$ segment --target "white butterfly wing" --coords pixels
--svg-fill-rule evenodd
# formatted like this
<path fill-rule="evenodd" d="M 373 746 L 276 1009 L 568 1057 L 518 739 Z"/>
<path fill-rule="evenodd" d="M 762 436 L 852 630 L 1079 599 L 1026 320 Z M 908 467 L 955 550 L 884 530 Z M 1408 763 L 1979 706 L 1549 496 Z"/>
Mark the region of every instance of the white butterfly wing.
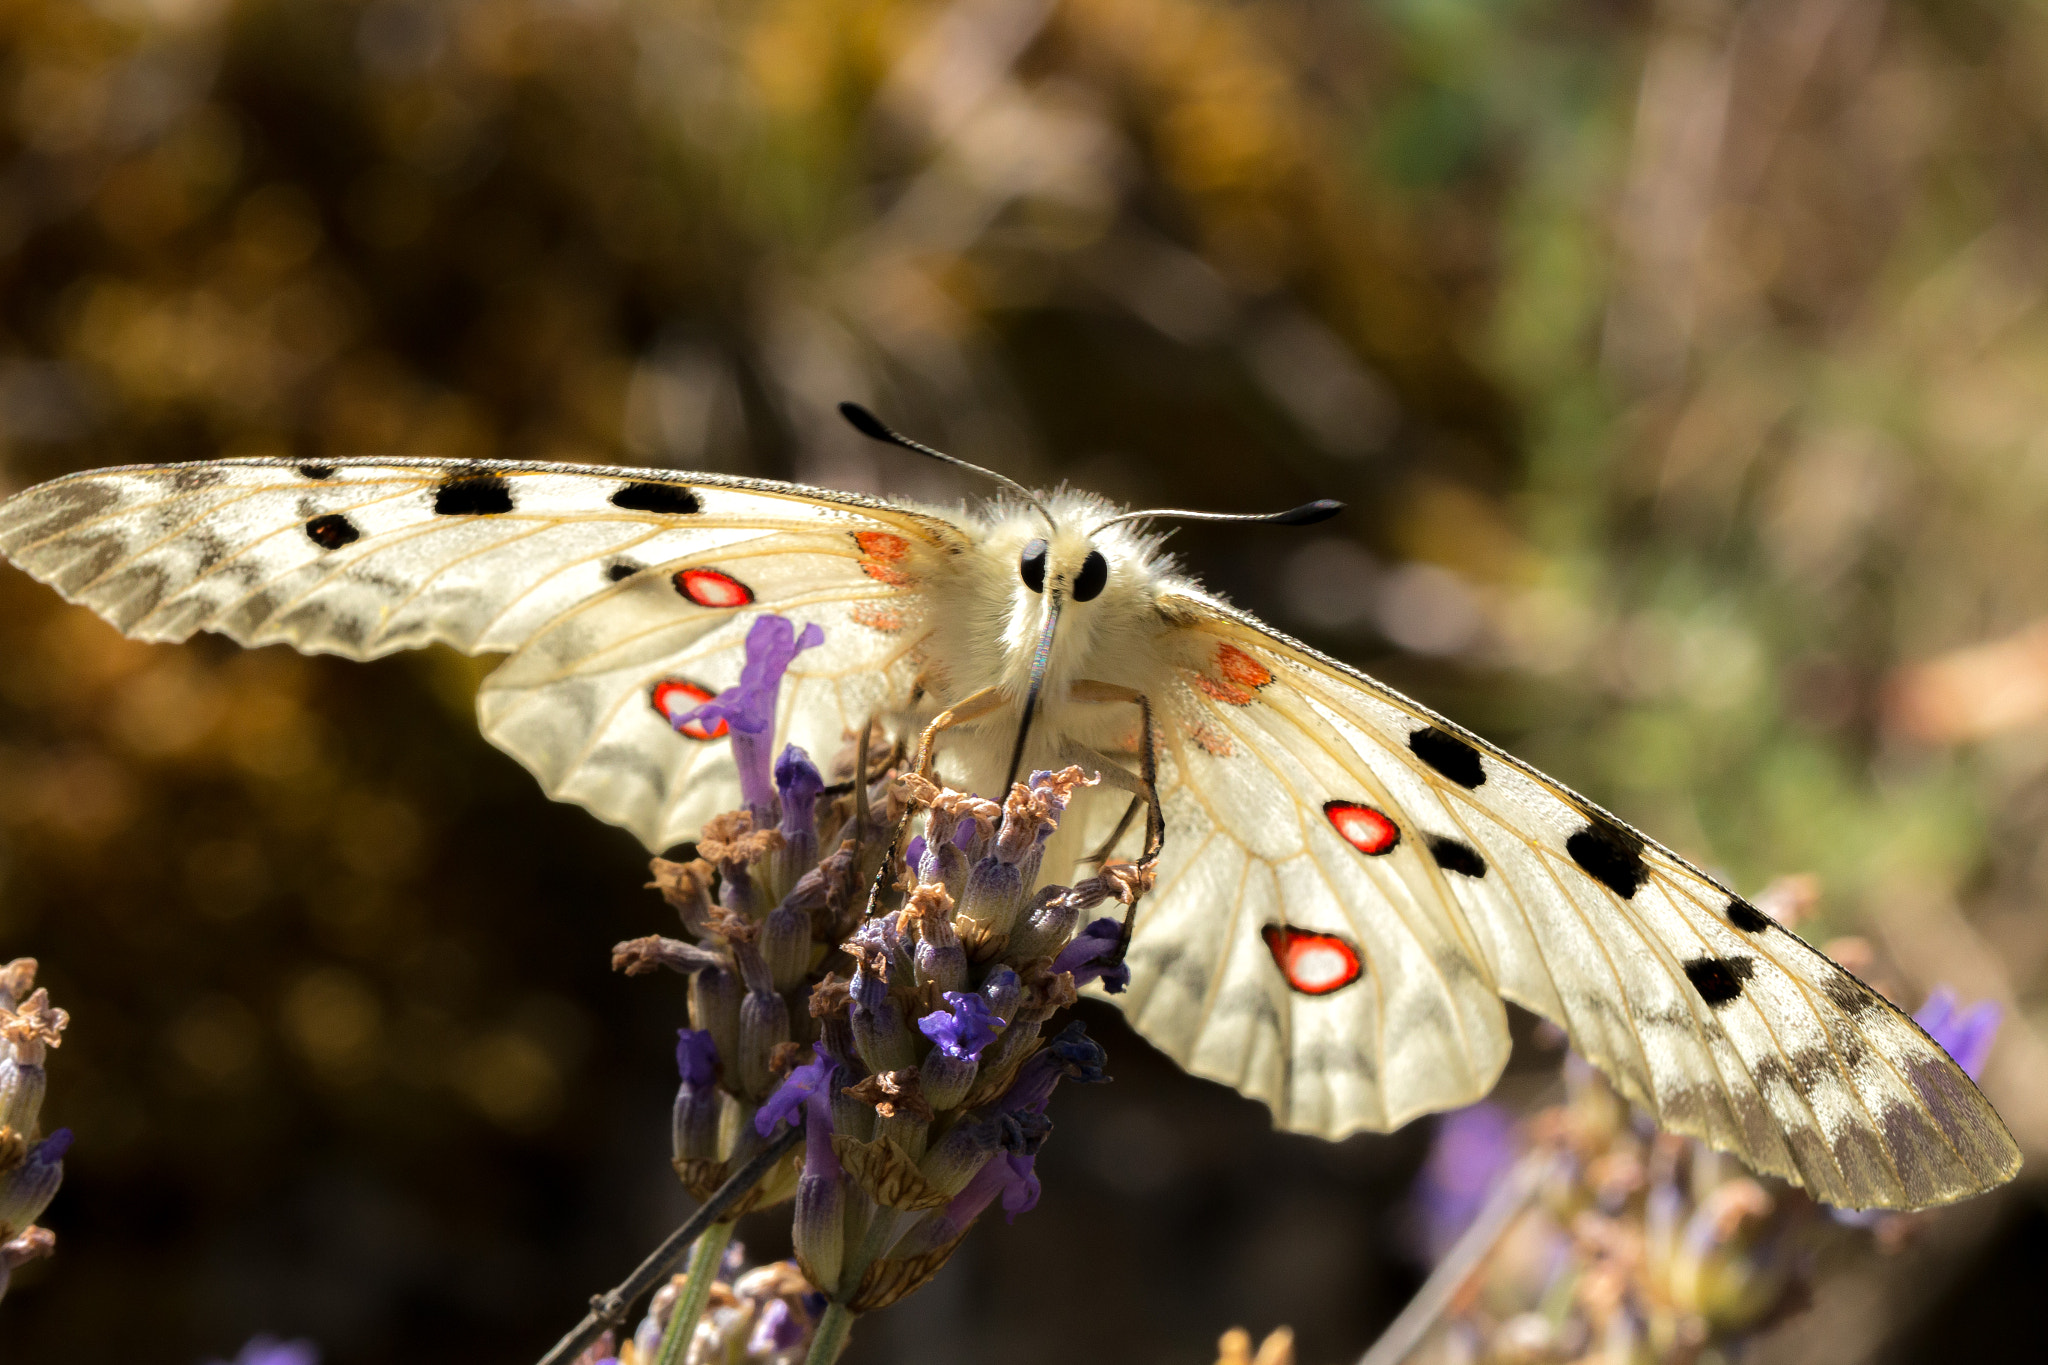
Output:
<path fill-rule="evenodd" d="M 553 795 L 575 800 L 661 849 L 738 801 L 729 748 L 676 733 L 666 719 L 737 680 L 746 628 L 762 608 L 826 625 L 826 645 L 799 657 L 784 692 L 791 740 L 828 755 L 871 708 L 908 693 L 919 605 L 903 567 L 920 552 L 958 541 L 945 522 L 848 494 L 701 474 L 542 464 L 463 466 L 414 460 L 233 461 L 96 471 L 54 480 L 0 504 L 0 553 L 137 638 L 174 641 L 210 629 L 250 646 L 277 643 L 364 660 L 437 641 L 470 653 L 511 652 L 478 697 L 483 732 L 530 768 Z"/>
<path fill-rule="evenodd" d="M 1188 593 L 1167 604 L 1182 617 L 1183 683 L 1167 704 L 1161 786 L 1169 827 L 1159 890 L 1140 905 L 1128 1008 L 1141 1031 L 1191 1068 L 1269 1100 L 1283 1126 L 1333 1137 L 1479 1097 L 1499 1070 L 1504 1027 L 1488 1033 L 1472 996 L 1495 991 L 1566 1027 L 1576 1047 L 1666 1127 L 1698 1136 L 1839 1206 L 1917 1207 L 1955 1200 L 2009 1179 L 2020 1163 L 2016 1145 L 1976 1086 L 1914 1023 L 1848 973 L 1698 870 L 1575 794 L 1390 689 L 1209 599 Z M 1357 981 L 1319 994 L 1331 970 L 1319 934 L 1354 944 L 1362 961 Z M 1244 811 L 1284 799 L 1299 831 L 1284 837 Z M 1290 950 L 1306 979 L 1289 984 Z"/>

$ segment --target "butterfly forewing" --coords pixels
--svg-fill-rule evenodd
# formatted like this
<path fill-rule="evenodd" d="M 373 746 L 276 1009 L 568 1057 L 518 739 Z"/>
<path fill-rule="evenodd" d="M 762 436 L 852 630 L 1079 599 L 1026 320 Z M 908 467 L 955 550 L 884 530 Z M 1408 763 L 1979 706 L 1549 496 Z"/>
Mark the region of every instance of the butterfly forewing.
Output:
<path fill-rule="evenodd" d="M 738 799 L 728 750 L 671 729 L 694 689 L 708 696 L 737 680 L 746 625 L 765 608 L 829 624 L 825 648 L 799 657 L 784 695 L 794 741 L 831 753 L 870 708 L 907 696 L 920 620 L 904 567 L 915 548 L 957 547 L 960 533 L 942 521 L 849 495 L 710 475 L 537 464 L 453 466 L 427 461 L 350 460 L 319 464 L 253 460 L 101 471 L 55 480 L 0 505 L 0 552 L 139 639 L 176 640 L 206 628 L 248 645 L 282 644 L 365 659 L 432 642 L 513 656 L 488 680 L 478 699 L 484 733 L 533 769 L 552 793 L 584 804 L 663 848 Z"/>
<path fill-rule="evenodd" d="M 1228 736 L 1214 765 L 1259 765 L 1294 787 L 1296 809 L 1323 813 L 1356 862 L 1382 874 L 1329 883 L 1351 924 L 1438 921 L 1437 931 L 1412 930 L 1415 941 L 1470 945 L 1473 971 L 1504 995 L 1565 1026 L 1579 1048 L 1665 1126 L 1702 1137 L 1839 1205 L 1914 1207 L 1951 1200 L 2010 1178 L 2019 1152 L 1976 1086 L 1911 1021 L 1853 977 L 1684 861 L 1555 783 L 1376 682 L 1207 599 L 1189 598 L 1191 655 L 1228 649 L 1272 676 L 1243 698 L 1211 684 L 1181 694 L 1179 729 Z M 1134 956 L 1189 957 L 1192 916 L 1177 902 L 1180 853 L 1169 839 L 1165 891 L 1142 910 Z M 1153 994 L 1137 1001 L 1136 1023 L 1175 1056 L 1201 1057 L 1208 1021 Z M 1362 1108 L 1311 1126 L 1328 1134 L 1381 1125 L 1401 1109 L 1382 1094 L 1385 1113 Z M 1222 859 L 1212 844 L 1229 840 L 1248 861 L 1261 857 L 1226 820 L 1202 826 L 1203 858 Z M 1299 1019 L 1336 1001 L 1286 984 L 1285 1013 Z M 1247 779 L 1219 777 L 1193 762 L 1175 775 L 1186 785 L 1236 789 Z M 1384 1051 L 1438 1046 L 1416 1029 L 1389 1029 Z M 1320 928 L 1329 909 L 1311 901 L 1297 927 Z M 1308 1127 L 1309 1111 L 1280 1111 L 1285 1124 Z M 1381 1075 L 1400 1075 L 1400 1061 L 1382 1057 Z M 1183 997 L 1194 990 L 1193 973 L 1181 965 Z M 1385 947 L 1360 936 L 1368 960 Z M 1277 955 L 1269 980 L 1287 982 Z"/>

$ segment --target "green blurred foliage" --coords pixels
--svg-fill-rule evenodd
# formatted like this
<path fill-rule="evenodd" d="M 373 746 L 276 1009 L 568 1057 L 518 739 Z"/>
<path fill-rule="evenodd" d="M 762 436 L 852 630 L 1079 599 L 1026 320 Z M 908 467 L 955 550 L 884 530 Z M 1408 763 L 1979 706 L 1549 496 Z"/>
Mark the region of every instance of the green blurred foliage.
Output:
<path fill-rule="evenodd" d="M 2038 1039 L 2048 874 L 2048 590 L 2047 16 L 2035 5 L 1700 0 L 957 0 L 459 0 L 20 0 L 0 10 L 0 483 L 96 465 L 239 454 L 554 458 L 701 467 L 944 499 L 977 491 L 861 443 L 831 413 L 851 396 L 921 436 L 1037 483 L 1067 478 L 1123 500 L 1259 510 L 1335 495 L 1353 515 L 1315 533 L 1184 531 L 1190 566 L 1249 607 L 1413 691 L 1746 886 L 1813 871 L 1827 889 L 1814 930 L 1911 1006 L 1937 978 L 2021 1005 L 1985 1083 L 2031 1152 L 2048 1145 L 2048 1062 Z M 52 1113 L 82 1133 L 53 1221 L 65 1243 L 5 1305 L 46 1353 L 112 1359 L 122 1314 L 146 1313 L 180 1361 L 253 1328 L 323 1331 L 338 1361 L 536 1348 L 679 1207 L 661 1182 L 665 1034 L 680 1005 L 605 977 L 604 946 L 651 924 L 630 839 L 555 808 L 470 732 L 475 665 L 436 653 L 357 669 L 278 653 L 134 646 L 13 572 L 0 577 L 0 957 L 29 952 L 77 1022 L 53 1069 Z M 1407 1284 L 1382 1214 L 1413 1142 L 1185 1148 L 1145 1107 L 1255 1141 L 1256 1115 L 1151 1063 L 1071 1139 L 1069 1179 L 1116 1215 L 1042 1209 L 1008 1244 L 1066 1258 L 1092 1227 L 1132 1292 L 1098 1307 L 1112 1338 L 1043 1326 L 995 1242 L 900 1329 L 993 1361 L 1007 1322 L 1148 1359 L 1191 1358 L 1226 1322 L 1294 1320 L 1308 1358 L 1358 1349 Z M 1214 1195 L 1217 1283 L 1127 1220 L 1162 1216 L 1150 1163 Z"/>

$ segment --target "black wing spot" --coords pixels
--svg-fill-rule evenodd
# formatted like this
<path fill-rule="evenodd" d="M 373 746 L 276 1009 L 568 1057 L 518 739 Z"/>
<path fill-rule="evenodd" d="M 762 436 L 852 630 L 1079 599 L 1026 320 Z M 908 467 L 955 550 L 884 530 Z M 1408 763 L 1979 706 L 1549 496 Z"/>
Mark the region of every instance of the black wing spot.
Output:
<path fill-rule="evenodd" d="M 1463 841 L 1445 836 L 1425 835 L 1425 840 L 1432 855 L 1443 870 L 1472 878 L 1484 878 L 1488 866 L 1478 851 Z"/>
<path fill-rule="evenodd" d="M 692 515 L 702 511 L 701 501 L 692 489 L 686 486 L 652 481 L 635 481 L 623 485 L 611 495 L 610 502 L 621 509 L 671 515 Z"/>
<path fill-rule="evenodd" d="M 305 523 L 306 534 L 317 545 L 326 550 L 337 550 L 360 539 L 362 533 L 346 516 L 339 514 L 328 514 L 311 519 Z"/>
<path fill-rule="evenodd" d="M 1827 977 L 1822 984 L 1823 993 L 1839 1008 L 1849 1015 L 1854 1016 L 1882 1007 L 1874 993 L 1845 971 L 1838 970 Z"/>
<path fill-rule="evenodd" d="M 508 513 L 514 509 L 510 486 L 502 477 L 491 474 L 463 474 L 451 476 L 437 487 L 433 509 L 438 515 L 459 516 L 494 515 Z"/>
<path fill-rule="evenodd" d="M 1432 726 L 1412 732 L 1409 738 L 1409 748 L 1425 763 L 1447 779 L 1469 790 L 1478 788 L 1486 779 L 1478 751 L 1465 740 L 1445 730 Z"/>
<path fill-rule="evenodd" d="M 1772 920 L 1743 899 L 1736 897 L 1731 899 L 1725 911 L 1726 918 L 1733 927 L 1744 932 L 1754 934 L 1761 933 L 1772 926 Z"/>
<path fill-rule="evenodd" d="M 609 580 L 614 583 L 624 581 L 639 572 L 642 566 L 628 561 L 620 561 L 607 566 L 606 575 Z"/>
<path fill-rule="evenodd" d="M 1566 851 L 1578 866 L 1623 899 L 1631 899 L 1648 877 L 1648 869 L 1642 855 L 1644 845 L 1640 836 L 1604 818 L 1591 817 L 1587 826 L 1568 838 Z"/>
<path fill-rule="evenodd" d="M 1741 997 L 1744 983 L 1754 975 L 1754 960 L 1745 957 L 1715 958 L 1707 957 L 1684 963 L 1683 971 L 1706 1004 L 1718 1008 L 1726 1005 Z"/>
<path fill-rule="evenodd" d="M 336 471 L 334 466 L 322 464 L 306 463 L 297 466 L 297 472 L 306 479 L 316 481 L 323 481 L 331 479 Z"/>

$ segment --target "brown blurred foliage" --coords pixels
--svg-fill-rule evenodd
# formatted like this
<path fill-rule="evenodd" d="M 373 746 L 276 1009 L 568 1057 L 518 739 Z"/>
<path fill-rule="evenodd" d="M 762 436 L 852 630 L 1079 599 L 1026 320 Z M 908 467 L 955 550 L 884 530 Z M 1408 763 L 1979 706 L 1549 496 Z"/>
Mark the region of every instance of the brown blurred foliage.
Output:
<path fill-rule="evenodd" d="M 1197 571 L 1270 619 L 1385 674 L 1745 884 L 1808 869 L 1827 885 L 1825 933 L 1865 933 L 1910 1006 L 1938 979 L 2016 1007 L 1985 1084 L 2032 1153 L 2048 1148 L 2048 1061 L 2036 1024 L 2048 950 L 2048 755 L 2036 623 L 2048 616 L 2047 17 L 1985 0 L 1668 1 L 780 0 L 749 7 L 694 0 L 17 0 L 0 12 L 0 486 L 94 465 L 239 454 L 527 457 L 695 466 L 936 498 L 972 491 L 857 440 L 831 413 L 842 398 L 1029 482 L 1069 478 L 1117 498 L 1252 510 L 1344 497 L 1351 519 L 1301 536 L 1188 529 L 1178 542 Z M 75 1016 L 49 1112 L 81 1135 L 51 1222 L 62 1252 L 20 1276 L 4 1310 L 25 1351 L 102 1358 L 201 1358 L 261 1329 L 318 1336 L 335 1362 L 536 1353 L 681 1210 L 664 1168 L 674 997 L 607 977 L 605 947 L 660 926 L 631 840 L 544 800 L 466 718 L 478 666 L 438 652 L 359 668 L 269 651 L 135 646 L 10 570 L 0 575 L 0 957 L 32 952 Z M 855 1344 L 875 1357 L 1197 1359 L 1228 1323 L 1294 1324 L 1305 1360 L 1356 1352 L 1415 1282 L 1388 1212 L 1418 1154 L 1416 1134 L 1325 1147 L 1271 1137 L 1255 1108 L 1173 1073 L 1102 1016 L 1119 1085 L 1088 1097 L 1045 1154 L 1046 1204 L 1014 1228 L 987 1228 L 945 1277 Z M 1958 1253 L 1956 1289 L 1875 1339 L 1974 1341 L 1991 1360 L 2012 1321 Z M 2031 1186 L 1982 1221 L 1982 1265 L 2039 1277 L 2048 1229 Z"/>

